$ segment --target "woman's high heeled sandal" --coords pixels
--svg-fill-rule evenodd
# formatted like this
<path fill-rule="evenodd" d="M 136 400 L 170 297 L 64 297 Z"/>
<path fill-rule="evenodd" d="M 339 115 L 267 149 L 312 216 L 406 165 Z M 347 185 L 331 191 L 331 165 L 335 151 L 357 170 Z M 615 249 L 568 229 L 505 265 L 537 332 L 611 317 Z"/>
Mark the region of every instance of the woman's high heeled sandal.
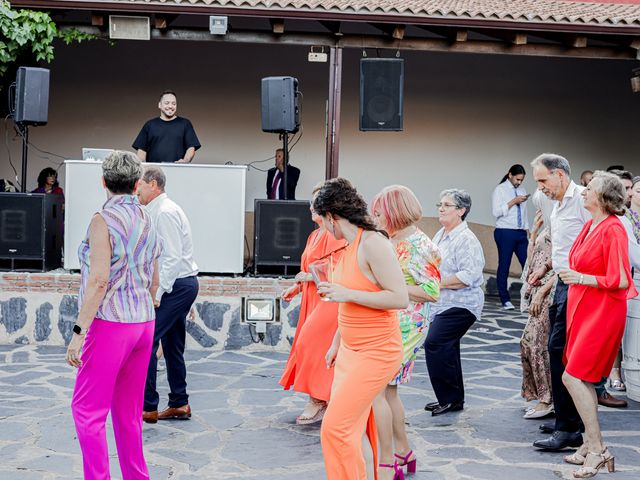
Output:
<path fill-rule="evenodd" d="M 570 455 L 567 455 L 563 457 L 564 462 L 575 465 L 583 465 L 585 461 L 585 457 L 588 453 L 588 449 L 585 442 L 576 452 Z"/>
<path fill-rule="evenodd" d="M 403 468 L 399 466 L 397 462 L 394 462 L 394 464 L 379 464 L 379 467 L 392 468 L 394 469 L 394 473 L 393 480 L 404 480 L 404 473 L 402 469 Z"/>
<path fill-rule="evenodd" d="M 417 459 L 415 458 L 409 462 L 409 460 L 413 454 L 413 452 L 411 449 L 406 456 L 402 456 L 396 453 L 394 456 L 399 459 L 397 464 L 401 467 L 407 466 L 407 474 L 415 474 L 417 467 Z"/>
<path fill-rule="evenodd" d="M 617 370 L 617 374 L 618 378 L 614 380 L 614 379 L 610 377 L 609 380 L 609 384 L 611 389 L 617 391 L 626 391 L 626 387 L 624 383 L 622 381 L 620 375 L 620 368 L 612 368 L 612 372 Z"/>
<path fill-rule="evenodd" d="M 588 466 L 584 465 L 579 469 L 573 472 L 573 478 L 590 478 L 596 475 L 602 467 L 606 465 L 609 473 L 615 472 L 615 459 L 609 452 L 607 448 L 605 448 L 602 453 L 590 452 L 587 455 L 585 459 L 585 464 L 589 462 L 589 457 L 598 457 L 599 461 L 593 466 Z"/>

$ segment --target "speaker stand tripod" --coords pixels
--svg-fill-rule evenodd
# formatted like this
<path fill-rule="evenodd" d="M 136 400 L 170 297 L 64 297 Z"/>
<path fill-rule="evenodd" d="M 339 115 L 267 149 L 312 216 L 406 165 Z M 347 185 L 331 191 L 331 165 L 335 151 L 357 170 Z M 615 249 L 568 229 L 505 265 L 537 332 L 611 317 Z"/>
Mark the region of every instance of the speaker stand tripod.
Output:
<path fill-rule="evenodd" d="M 26 124 L 18 123 L 16 125 L 20 135 L 22 139 L 22 154 L 21 187 L 21 192 L 26 194 L 27 176 L 28 152 L 28 127 Z"/>

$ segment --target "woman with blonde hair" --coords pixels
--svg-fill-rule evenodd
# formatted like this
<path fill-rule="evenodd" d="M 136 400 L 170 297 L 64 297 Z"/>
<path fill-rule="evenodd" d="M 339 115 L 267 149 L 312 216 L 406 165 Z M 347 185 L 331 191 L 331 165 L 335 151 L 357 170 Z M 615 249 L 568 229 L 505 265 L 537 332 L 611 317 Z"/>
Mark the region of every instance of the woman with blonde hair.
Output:
<path fill-rule="evenodd" d="M 428 331 L 429 319 L 429 302 L 437 301 L 439 294 L 440 275 L 439 268 L 441 259 L 439 251 L 426 234 L 418 228 L 417 223 L 422 217 L 422 207 L 413 192 L 405 186 L 393 185 L 384 188 L 372 201 L 371 210 L 378 227 L 388 233 L 403 272 L 409 295 L 409 305 L 406 309 L 398 311 L 399 327 L 401 332 L 404 350 L 401 369 L 374 401 L 374 409 L 381 453 L 392 451 L 395 443 L 395 456 L 399 465 L 407 468 L 407 473 L 415 473 L 417 460 L 409 445 L 405 425 L 405 411 L 398 393 L 398 385 L 410 381 L 417 355 L 423 344 Z"/>

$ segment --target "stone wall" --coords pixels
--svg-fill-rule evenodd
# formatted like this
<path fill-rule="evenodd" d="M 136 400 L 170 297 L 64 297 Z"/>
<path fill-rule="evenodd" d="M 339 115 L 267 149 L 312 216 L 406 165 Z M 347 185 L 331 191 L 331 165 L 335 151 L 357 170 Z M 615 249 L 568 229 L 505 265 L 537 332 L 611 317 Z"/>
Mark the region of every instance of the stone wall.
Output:
<path fill-rule="evenodd" d="M 236 349 L 249 349 L 254 345 L 264 348 L 265 344 L 279 350 L 288 351 L 297 325 L 300 295 L 290 303 L 283 302 L 279 324 L 269 325 L 261 343 L 252 327 L 241 322 L 240 308 L 242 296 L 277 296 L 292 283 L 292 279 L 262 278 L 198 277 L 200 289 L 194 308 L 194 318 L 187 321 L 187 348 Z M 80 275 L 65 272 L 33 273 L 12 273 L 0 273 L 0 344 L 26 344 L 61 345 L 69 342 L 78 312 L 78 295 Z"/>
<path fill-rule="evenodd" d="M 253 328 L 241 322 L 240 310 L 242 297 L 268 297 L 279 296 L 282 291 L 293 283 L 292 279 L 241 277 L 215 277 L 199 276 L 200 289 L 193 312 L 194 318 L 187 320 L 187 348 L 199 349 L 230 350 L 271 347 L 280 351 L 288 351 L 294 335 L 298 319 L 300 295 L 290 303 L 281 302 L 280 323 L 269 325 L 263 339 L 259 340 Z M 0 273 L 0 344 L 26 344 L 61 345 L 69 343 L 72 334 L 72 329 L 78 314 L 78 295 L 80 276 L 62 270 L 48 273 L 18 273 L 12 272 Z M 497 295 L 495 277 L 485 273 L 485 289 L 488 295 Z M 520 282 L 512 277 L 509 281 L 512 298 L 516 303 L 519 299 Z"/>

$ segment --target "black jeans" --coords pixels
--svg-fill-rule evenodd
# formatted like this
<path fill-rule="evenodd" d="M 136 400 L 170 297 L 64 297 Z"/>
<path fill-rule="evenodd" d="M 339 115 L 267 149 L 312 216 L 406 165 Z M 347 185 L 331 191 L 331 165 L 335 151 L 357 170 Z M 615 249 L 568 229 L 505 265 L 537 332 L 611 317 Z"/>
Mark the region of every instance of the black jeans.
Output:
<path fill-rule="evenodd" d="M 460 340 L 477 318 L 468 309 L 453 307 L 435 315 L 434 319 L 430 326 L 425 343 L 426 362 L 432 386 L 439 404 L 455 403 L 464 401 L 464 391 L 463 378 L 460 354 Z"/>
<path fill-rule="evenodd" d="M 176 408 L 188 404 L 188 396 L 186 390 L 186 368 L 184 357 L 186 330 L 186 318 L 193 303 L 196 299 L 199 287 L 195 276 L 175 280 L 171 293 L 165 293 L 162 297 L 160 307 L 156 309 L 156 317 L 154 339 L 145 388 L 144 411 L 154 411 L 158 409 L 159 396 L 156 390 L 157 368 L 157 351 L 161 340 L 167 369 L 167 376 L 170 389 L 168 406 Z"/>
<path fill-rule="evenodd" d="M 566 322 L 568 286 L 558 278 L 554 300 L 549 309 L 550 329 L 548 344 L 554 406 L 556 418 L 555 425 L 556 430 L 567 432 L 576 432 L 582 428 L 582 422 L 576 409 L 572 398 L 563 383 L 562 378 L 565 368 L 563 360 L 563 354 L 566 343 Z"/>

